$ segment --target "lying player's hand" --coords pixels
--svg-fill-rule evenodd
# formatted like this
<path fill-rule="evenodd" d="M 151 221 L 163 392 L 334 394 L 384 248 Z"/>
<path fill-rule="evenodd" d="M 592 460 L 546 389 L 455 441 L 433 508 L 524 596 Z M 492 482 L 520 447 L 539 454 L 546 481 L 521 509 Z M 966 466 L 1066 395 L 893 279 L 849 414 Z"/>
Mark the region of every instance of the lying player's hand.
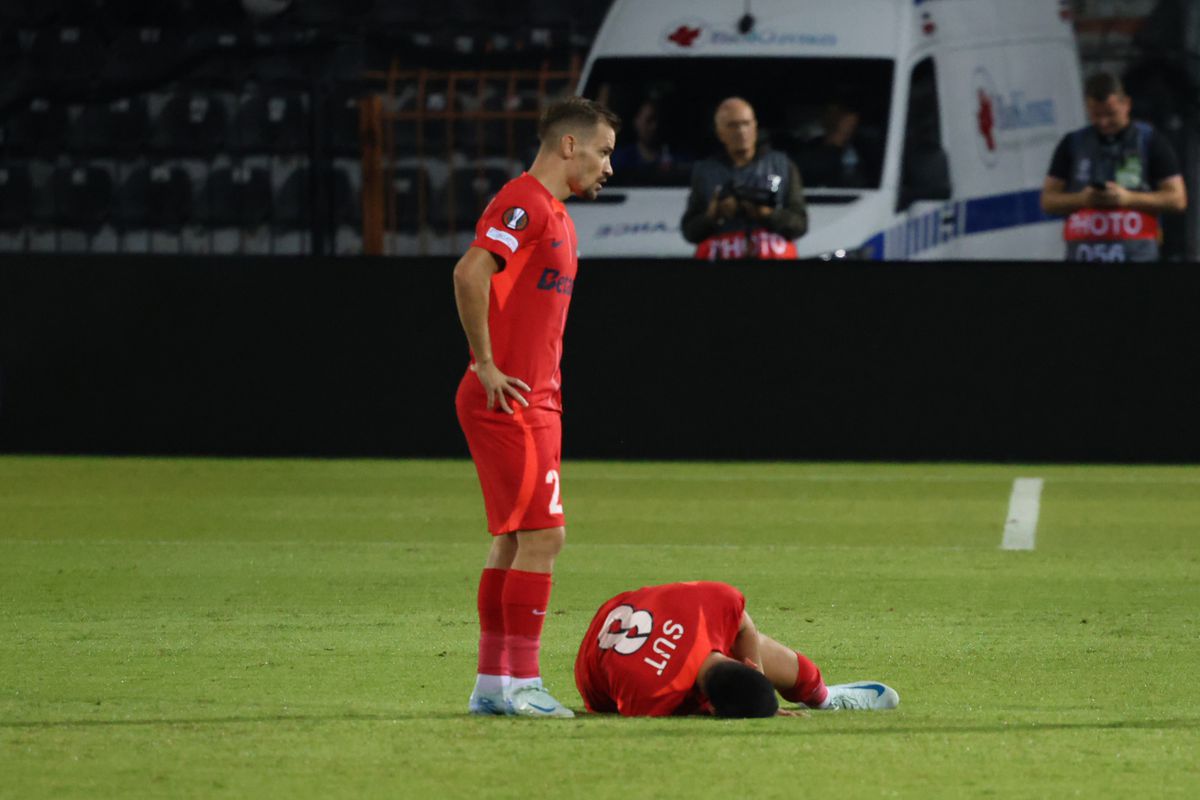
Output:
<path fill-rule="evenodd" d="M 477 362 L 471 365 L 471 370 L 476 374 L 484 388 L 487 395 L 487 410 L 494 410 L 497 403 L 504 412 L 510 414 L 514 413 L 505 396 L 509 395 L 524 407 L 528 407 L 528 400 L 516 389 L 519 388 L 528 393 L 532 389 L 523 381 L 517 378 L 504 375 L 492 362 Z"/>
<path fill-rule="evenodd" d="M 806 711 L 798 709 L 789 709 L 779 708 L 776 713 L 776 716 L 793 717 L 806 717 L 810 715 Z"/>

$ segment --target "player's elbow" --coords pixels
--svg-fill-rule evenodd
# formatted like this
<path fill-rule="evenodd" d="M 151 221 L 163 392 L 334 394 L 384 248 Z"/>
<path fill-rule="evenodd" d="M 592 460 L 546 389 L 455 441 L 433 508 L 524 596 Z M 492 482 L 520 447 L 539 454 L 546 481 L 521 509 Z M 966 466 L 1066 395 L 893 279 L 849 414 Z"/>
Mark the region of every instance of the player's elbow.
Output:
<path fill-rule="evenodd" d="M 470 269 L 467 263 L 467 259 L 464 255 L 456 264 L 453 271 L 453 281 L 456 289 L 461 289 L 469 283 L 469 275 Z"/>
<path fill-rule="evenodd" d="M 457 263 L 453 271 L 453 280 L 456 291 L 461 291 L 477 285 L 491 277 L 487 274 L 477 258 L 473 258 L 469 251 Z"/>

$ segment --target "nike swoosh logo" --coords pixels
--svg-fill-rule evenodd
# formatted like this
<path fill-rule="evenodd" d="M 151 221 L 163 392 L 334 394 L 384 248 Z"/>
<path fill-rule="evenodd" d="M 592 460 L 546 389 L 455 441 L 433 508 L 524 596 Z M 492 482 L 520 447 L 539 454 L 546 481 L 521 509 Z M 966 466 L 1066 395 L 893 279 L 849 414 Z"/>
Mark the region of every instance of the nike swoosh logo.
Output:
<path fill-rule="evenodd" d="M 543 707 L 533 703 L 529 703 L 529 706 L 535 709 L 544 713 L 551 713 L 556 709 L 553 707 Z"/>
<path fill-rule="evenodd" d="M 540 616 L 544 616 L 548 613 L 544 610 L 539 611 L 535 609 L 533 611 L 532 609 L 532 614 Z"/>
<path fill-rule="evenodd" d="M 856 688 L 870 689 L 875 690 L 878 697 L 885 693 L 885 687 L 883 685 L 872 683 L 867 684 L 859 684 Z"/>
<path fill-rule="evenodd" d="M 552 247 L 556 248 L 562 245 L 563 244 L 562 240 L 552 240 L 551 245 Z"/>

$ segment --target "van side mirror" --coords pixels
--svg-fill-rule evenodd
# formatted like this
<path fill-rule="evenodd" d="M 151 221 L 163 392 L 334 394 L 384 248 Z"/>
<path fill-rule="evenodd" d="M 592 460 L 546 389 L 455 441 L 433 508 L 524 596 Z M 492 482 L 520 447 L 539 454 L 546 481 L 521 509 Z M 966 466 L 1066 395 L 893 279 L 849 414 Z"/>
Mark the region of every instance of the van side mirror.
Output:
<path fill-rule="evenodd" d="M 939 145 L 918 145 L 906 151 L 902 164 L 902 179 L 896 210 L 906 209 L 914 202 L 921 200 L 946 200 L 952 197 L 952 188 L 947 154 Z"/>

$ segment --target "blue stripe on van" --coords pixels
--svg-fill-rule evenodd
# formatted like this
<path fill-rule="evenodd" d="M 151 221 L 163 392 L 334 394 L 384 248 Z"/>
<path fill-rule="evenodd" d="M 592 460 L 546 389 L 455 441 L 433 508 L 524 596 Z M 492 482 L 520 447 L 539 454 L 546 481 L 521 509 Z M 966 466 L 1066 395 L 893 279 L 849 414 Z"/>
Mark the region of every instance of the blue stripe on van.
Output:
<path fill-rule="evenodd" d="M 1012 193 L 972 199 L 967 201 L 967 210 L 966 235 L 1047 221 L 1053 218 L 1044 213 L 1040 206 L 1040 190 L 1027 190 Z"/>
<path fill-rule="evenodd" d="M 870 237 L 863 245 L 870 248 L 872 258 L 880 260 L 908 259 L 924 251 L 960 237 L 1046 222 L 1055 219 L 1042 212 L 1040 205 L 1040 188 L 948 202 L 919 216 L 912 217 Z"/>

